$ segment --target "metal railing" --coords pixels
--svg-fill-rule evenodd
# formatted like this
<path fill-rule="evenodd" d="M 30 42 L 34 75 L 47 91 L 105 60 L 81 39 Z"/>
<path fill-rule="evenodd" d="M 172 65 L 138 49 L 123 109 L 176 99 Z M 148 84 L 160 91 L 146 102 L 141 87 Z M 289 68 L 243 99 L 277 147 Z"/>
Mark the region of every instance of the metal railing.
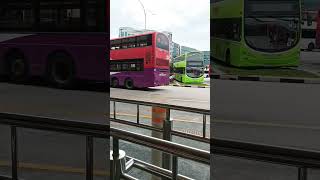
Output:
<path fill-rule="evenodd" d="M 211 139 L 211 154 L 215 155 L 219 155 L 223 156 L 240 158 L 244 159 L 264 162 L 268 162 L 274 164 L 286 165 L 287 166 L 296 167 L 298 171 L 298 180 L 307 180 L 308 176 L 307 169 L 320 169 L 320 151 L 313 151 L 290 148 L 265 145 L 249 143 L 240 142 L 228 140 L 220 139 Z"/>
<path fill-rule="evenodd" d="M 113 159 L 117 159 L 119 155 L 119 139 L 141 145 L 150 148 L 158 150 L 164 153 L 162 159 L 162 167 L 156 166 L 128 156 L 128 161 L 127 165 L 117 165 L 120 167 L 124 167 L 120 170 L 113 170 L 115 172 L 113 179 L 117 179 L 121 177 L 127 179 L 135 179 L 127 174 L 133 166 L 134 167 L 166 179 L 191 179 L 191 178 L 177 174 L 178 166 L 178 158 L 183 158 L 199 162 L 203 164 L 210 165 L 209 158 L 210 160 L 210 152 L 177 144 L 172 142 L 172 136 L 176 136 L 195 141 L 205 143 L 209 145 L 210 139 L 207 130 L 207 123 L 208 125 L 207 116 L 210 116 L 210 110 L 205 110 L 203 109 L 172 105 L 160 103 L 147 102 L 134 100 L 129 100 L 114 98 L 110 98 L 110 101 L 113 106 L 113 112 L 110 112 L 110 121 L 113 122 L 126 125 L 162 133 L 162 139 L 159 139 L 114 128 L 111 128 L 111 135 L 114 136 L 113 145 L 113 149 L 114 155 Z M 192 134 L 185 133 L 180 131 L 174 130 L 171 117 L 172 111 L 188 112 L 202 115 L 202 131 L 201 136 Z M 141 118 L 140 109 L 142 106 L 147 107 L 156 107 L 166 109 L 166 116 L 163 122 L 162 128 L 152 126 L 141 123 Z M 122 103 L 136 106 L 135 122 L 130 121 L 119 118 L 117 112 L 117 103 Z M 116 168 L 117 162 L 114 161 L 113 167 Z"/>
<path fill-rule="evenodd" d="M 207 125 L 210 121 L 207 120 L 207 116 L 210 116 L 210 110 L 206 110 L 198 108 L 194 108 L 181 106 L 172 105 L 160 103 L 147 102 L 134 100 L 128 100 L 116 98 L 110 98 L 110 101 L 113 105 L 113 111 L 109 121 L 118 123 L 136 127 L 154 131 L 161 132 L 166 136 L 170 136 L 170 137 L 164 137 L 164 139 L 169 141 L 171 136 L 176 136 L 188 139 L 206 143 L 210 143 L 210 138 L 207 134 Z M 201 136 L 190 134 L 175 130 L 173 130 L 172 125 L 171 113 L 173 110 L 183 112 L 193 113 L 202 115 L 202 131 Z M 167 109 L 166 118 L 163 124 L 163 128 L 158 128 L 148 125 L 140 123 L 140 107 L 142 106 L 158 107 Z M 117 118 L 117 107 L 116 103 L 123 103 L 137 106 L 136 107 L 136 122 L 133 122 Z"/>
<path fill-rule="evenodd" d="M 18 154 L 18 146 L 19 148 L 17 132 L 18 128 L 30 129 L 59 132 L 76 135 L 86 136 L 86 180 L 93 180 L 93 163 L 94 151 L 93 142 L 94 138 L 101 138 L 105 139 L 109 138 L 109 126 L 106 125 L 78 122 L 49 118 L 31 116 L 21 115 L 6 113 L 0 113 L 0 124 L 9 126 L 11 134 L 11 177 L 7 177 L 7 179 L 18 180 L 18 165 L 19 161 Z M 0 179 L 5 178 L 4 175 L 2 178 L 0 175 Z"/>
<path fill-rule="evenodd" d="M 122 178 L 127 179 L 136 179 L 136 178 L 129 176 L 127 172 L 133 167 L 137 168 L 163 178 L 172 179 L 191 179 L 191 178 L 178 174 L 178 158 L 182 158 L 187 159 L 204 164 L 210 165 L 210 152 L 190 147 L 156 138 L 127 131 L 114 128 L 110 128 L 111 132 L 110 133 L 113 138 L 113 159 L 119 159 L 119 140 L 141 145 L 146 147 L 158 150 L 172 155 L 172 170 L 168 170 L 164 168 L 158 167 L 136 159 L 131 157 L 127 157 L 128 161 L 127 163 L 121 165 L 118 161 L 113 161 L 113 171 L 112 178 L 115 180 Z M 126 168 L 120 168 L 124 166 Z"/>

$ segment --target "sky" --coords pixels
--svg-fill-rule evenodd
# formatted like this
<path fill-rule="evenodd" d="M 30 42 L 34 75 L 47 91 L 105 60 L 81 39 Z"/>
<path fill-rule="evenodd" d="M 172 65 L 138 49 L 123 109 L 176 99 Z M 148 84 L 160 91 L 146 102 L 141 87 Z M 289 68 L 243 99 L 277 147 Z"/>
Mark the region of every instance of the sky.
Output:
<path fill-rule="evenodd" d="M 203 51 L 210 50 L 210 0 L 197 0 L 199 1 L 191 0 L 141 0 L 145 7 L 147 16 L 147 29 L 150 29 L 158 31 L 169 31 L 173 33 L 173 41 L 181 45 L 191 47 Z M 144 12 L 139 0 L 111 0 L 111 15 L 110 20 L 111 18 L 110 26 L 111 38 L 115 38 L 118 37 L 120 27 L 131 27 L 139 29 L 144 29 Z"/>

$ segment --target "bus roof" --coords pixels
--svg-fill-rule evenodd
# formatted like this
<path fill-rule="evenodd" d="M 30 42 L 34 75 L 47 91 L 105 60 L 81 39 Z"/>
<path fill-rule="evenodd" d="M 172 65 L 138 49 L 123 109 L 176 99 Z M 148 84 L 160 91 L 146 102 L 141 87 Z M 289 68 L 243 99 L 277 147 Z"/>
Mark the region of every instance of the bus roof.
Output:
<path fill-rule="evenodd" d="M 115 38 L 110 39 L 112 40 L 122 39 L 136 37 L 145 35 L 156 34 L 160 32 L 154 31 L 152 32 L 147 32 L 145 33 L 132 36 L 121 37 Z"/>

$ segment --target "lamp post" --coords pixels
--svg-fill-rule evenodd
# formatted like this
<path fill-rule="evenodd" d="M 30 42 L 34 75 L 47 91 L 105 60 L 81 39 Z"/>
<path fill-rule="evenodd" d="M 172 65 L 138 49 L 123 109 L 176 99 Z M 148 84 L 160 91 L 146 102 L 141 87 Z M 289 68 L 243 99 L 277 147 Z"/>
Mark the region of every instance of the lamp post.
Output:
<path fill-rule="evenodd" d="M 146 29 L 146 22 L 147 24 L 146 19 L 146 11 L 144 6 L 142 2 L 140 1 L 142 0 L 138 0 L 142 7 L 144 12 L 145 20 L 145 31 Z"/>

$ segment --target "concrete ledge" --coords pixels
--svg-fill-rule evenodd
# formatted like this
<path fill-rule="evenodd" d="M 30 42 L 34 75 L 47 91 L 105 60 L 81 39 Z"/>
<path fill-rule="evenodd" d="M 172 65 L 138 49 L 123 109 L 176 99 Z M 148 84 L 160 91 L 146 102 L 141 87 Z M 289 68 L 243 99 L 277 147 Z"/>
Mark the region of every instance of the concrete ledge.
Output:
<path fill-rule="evenodd" d="M 320 78 L 291 78 L 283 77 L 257 76 L 244 76 L 228 75 L 214 74 L 209 77 L 212 79 L 230 80 L 249 81 L 253 81 L 268 82 L 272 82 L 289 83 L 294 83 L 313 84 L 320 84 Z"/>

